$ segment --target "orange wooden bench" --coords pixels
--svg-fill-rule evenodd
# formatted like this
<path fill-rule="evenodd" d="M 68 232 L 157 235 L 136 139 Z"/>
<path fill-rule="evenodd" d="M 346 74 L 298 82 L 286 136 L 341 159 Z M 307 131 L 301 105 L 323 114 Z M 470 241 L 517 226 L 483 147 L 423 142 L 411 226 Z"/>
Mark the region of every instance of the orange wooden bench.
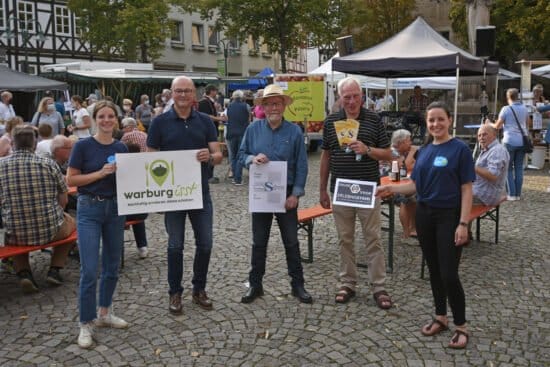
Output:
<path fill-rule="evenodd" d="M 332 213 L 332 209 L 325 209 L 319 204 L 312 207 L 302 209 L 298 209 L 298 230 L 303 230 L 307 233 L 308 239 L 308 257 L 304 259 L 303 257 L 301 261 L 308 263 L 313 263 L 313 237 L 314 219 Z"/>
<path fill-rule="evenodd" d="M 473 204 L 468 219 L 469 223 L 476 221 L 476 241 L 480 241 L 481 225 L 481 219 L 487 219 L 495 223 L 495 239 L 494 243 L 497 244 L 498 242 L 499 224 L 499 209 L 501 204 L 506 201 L 506 197 L 503 197 L 496 205 L 490 206 L 478 204 Z M 422 280 L 424 277 L 425 259 L 423 254 L 422 258 L 421 273 Z"/>
<path fill-rule="evenodd" d="M 76 242 L 77 238 L 77 233 L 75 229 L 68 237 L 64 239 L 48 243 L 41 245 L 10 245 L 0 246 L 0 259 L 7 258 L 27 253 L 34 251 L 66 244 Z"/>

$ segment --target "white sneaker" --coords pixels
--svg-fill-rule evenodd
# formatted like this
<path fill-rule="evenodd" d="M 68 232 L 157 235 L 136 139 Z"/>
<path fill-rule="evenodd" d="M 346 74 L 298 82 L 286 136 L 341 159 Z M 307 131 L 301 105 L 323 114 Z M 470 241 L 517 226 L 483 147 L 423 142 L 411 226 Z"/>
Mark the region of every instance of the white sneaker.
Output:
<path fill-rule="evenodd" d="M 109 310 L 108 314 L 107 314 L 103 316 L 98 316 L 96 320 L 96 326 L 101 327 L 110 327 L 118 329 L 124 329 L 128 327 L 128 323 L 124 320 L 116 316 L 112 313 L 112 310 Z"/>
<path fill-rule="evenodd" d="M 148 248 L 149 247 L 146 246 L 138 248 L 139 257 L 142 259 L 146 258 L 148 255 Z"/>
<path fill-rule="evenodd" d="M 518 197 L 514 196 L 507 196 L 507 201 L 517 201 L 518 199 Z"/>
<path fill-rule="evenodd" d="M 89 323 L 81 324 L 80 327 L 80 331 L 78 339 L 78 344 L 80 348 L 87 349 L 91 347 L 93 343 L 93 338 L 94 326 L 93 322 L 87 322 Z"/>

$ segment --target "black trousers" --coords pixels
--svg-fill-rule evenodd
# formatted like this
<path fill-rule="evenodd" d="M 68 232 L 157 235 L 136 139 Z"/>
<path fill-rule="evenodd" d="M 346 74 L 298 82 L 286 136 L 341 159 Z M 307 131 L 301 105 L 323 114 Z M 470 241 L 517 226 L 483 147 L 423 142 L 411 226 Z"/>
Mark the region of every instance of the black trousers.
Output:
<path fill-rule="evenodd" d="M 249 282 L 251 287 L 258 287 L 262 286 L 262 282 L 265 271 L 267 247 L 274 216 L 277 220 L 285 250 L 288 272 L 291 279 L 291 287 L 304 286 L 303 268 L 302 268 L 299 244 L 297 233 L 297 226 L 298 222 L 297 215 L 297 209 L 295 208 L 282 213 L 252 213 L 252 224 L 253 240 L 251 260 L 251 270 L 249 274 Z"/>
<path fill-rule="evenodd" d="M 424 203 L 418 202 L 416 212 L 416 225 L 418 237 L 430 274 L 430 280 L 435 306 L 436 315 L 447 315 L 447 298 L 451 308 L 454 324 L 459 326 L 465 324 L 465 297 L 458 273 L 459 264 L 463 246 L 455 246 L 454 237 L 460 218 L 460 208 L 445 209 L 430 207 Z"/>

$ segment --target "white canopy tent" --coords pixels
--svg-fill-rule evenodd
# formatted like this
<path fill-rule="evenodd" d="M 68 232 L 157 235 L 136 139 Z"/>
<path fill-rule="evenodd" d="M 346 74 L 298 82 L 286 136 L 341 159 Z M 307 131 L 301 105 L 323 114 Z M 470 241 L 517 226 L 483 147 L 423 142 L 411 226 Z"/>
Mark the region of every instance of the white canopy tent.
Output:
<path fill-rule="evenodd" d="M 484 76 L 498 74 L 498 63 L 474 56 L 454 45 L 429 26 L 423 18 L 419 17 L 413 22 L 400 32 L 383 42 L 368 49 L 344 57 L 334 58 L 332 66 L 336 71 L 388 78 L 407 77 L 446 76 L 455 76 L 458 81 L 460 76 L 480 75 Z M 459 83 L 455 83 L 456 87 L 455 92 L 453 128 L 453 134 L 456 129 L 458 98 L 458 87 Z M 498 75 L 495 81 L 498 85 Z"/>
<path fill-rule="evenodd" d="M 531 73 L 536 75 L 539 76 L 547 78 L 550 78 L 550 65 L 547 65 L 533 69 L 532 69 Z"/>

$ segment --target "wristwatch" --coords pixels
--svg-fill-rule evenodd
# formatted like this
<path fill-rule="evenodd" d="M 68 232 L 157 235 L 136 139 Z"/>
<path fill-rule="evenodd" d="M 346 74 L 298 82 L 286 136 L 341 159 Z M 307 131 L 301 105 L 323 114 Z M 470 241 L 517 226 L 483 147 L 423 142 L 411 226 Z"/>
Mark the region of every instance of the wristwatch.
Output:
<path fill-rule="evenodd" d="M 367 150 L 366 151 L 367 154 L 371 153 L 371 149 L 370 146 L 366 145 Z"/>
<path fill-rule="evenodd" d="M 458 225 L 466 227 L 469 225 L 465 222 L 462 221 L 458 223 L 460 224 Z"/>

